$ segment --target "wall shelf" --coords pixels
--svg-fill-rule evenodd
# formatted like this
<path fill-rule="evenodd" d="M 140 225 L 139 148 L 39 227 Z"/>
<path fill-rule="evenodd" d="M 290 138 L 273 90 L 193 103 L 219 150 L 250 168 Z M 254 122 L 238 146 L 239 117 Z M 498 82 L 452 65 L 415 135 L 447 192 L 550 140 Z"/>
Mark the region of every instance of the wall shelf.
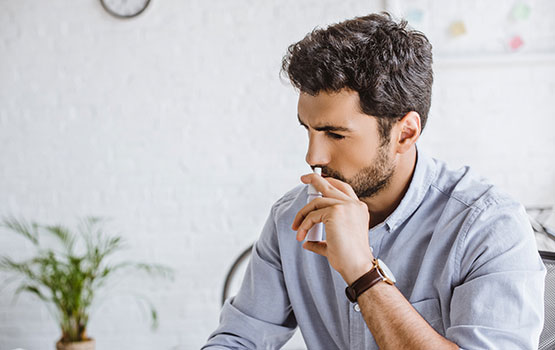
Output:
<path fill-rule="evenodd" d="M 504 64 L 511 65 L 518 64 L 522 65 L 529 64 L 555 64 L 555 53 L 508 53 L 504 54 L 497 54 L 471 55 L 467 54 L 461 55 L 440 55 L 434 56 L 434 67 L 443 67 L 467 65 L 495 65 Z"/>

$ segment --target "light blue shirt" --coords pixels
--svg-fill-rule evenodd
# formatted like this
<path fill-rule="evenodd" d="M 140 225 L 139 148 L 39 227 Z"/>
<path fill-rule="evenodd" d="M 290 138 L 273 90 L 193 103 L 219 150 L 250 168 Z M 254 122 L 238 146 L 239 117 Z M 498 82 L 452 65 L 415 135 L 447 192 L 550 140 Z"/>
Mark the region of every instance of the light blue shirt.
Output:
<path fill-rule="evenodd" d="M 397 279 L 396 286 L 418 312 L 437 332 L 464 349 L 536 349 L 543 324 L 543 301 L 545 270 L 537 251 L 534 235 L 523 207 L 494 186 L 475 176 L 468 167 L 457 170 L 449 169 L 444 163 L 426 156 L 419 147 L 417 163 L 409 188 L 398 207 L 384 222 L 369 230 L 369 241 L 375 255 L 386 263 Z M 294 216 L 307 202 L 307 185 L 301 185 L 289 192 L 276 202 L 254 248 L 241 288 L 236 296 L 227 300 L 221 311 L 220 324 L 202 349 L 278 349 L 291 337 L 298 326 L 309 349 L 378 349 L 357 305 L 349 302 L 345 294 L 346 281 L 329 264 L 326 258 L 303 249 L 291 227 Z"/>

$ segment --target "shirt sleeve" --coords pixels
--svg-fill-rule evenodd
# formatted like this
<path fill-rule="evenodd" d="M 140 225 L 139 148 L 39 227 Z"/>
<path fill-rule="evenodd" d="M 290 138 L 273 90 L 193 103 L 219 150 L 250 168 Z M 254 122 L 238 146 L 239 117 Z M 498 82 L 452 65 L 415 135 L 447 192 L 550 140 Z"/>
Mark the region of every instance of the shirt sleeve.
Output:
<path fill-rule="evenodd" d="M 460 263 L 459 280 L 463 282 L 454 288 L 451 301 L 450 326 L 446 331 L 446 337 L 463 349 L 537 349 L 544 318 L 544 290 L 545 268 L 538 253 L 533 232 L 523 207 L 517 204 L 500 205 L 496 203 L 488 208 L 476 211 L 468 218 L 466 232 L 459 243 L 457 254 Z"/>
<path fill-rule="evenodd" d="M 236 296 L 227 300 L 221 310 L 219 327 L 211 334 L 206 345 L 201 349 L 273 349 L 281 348 L 294 334 L 297 324 L 287 293 L 282 270 L 273 208 L 259 239 L 254 246 L 240 290 Z"/>

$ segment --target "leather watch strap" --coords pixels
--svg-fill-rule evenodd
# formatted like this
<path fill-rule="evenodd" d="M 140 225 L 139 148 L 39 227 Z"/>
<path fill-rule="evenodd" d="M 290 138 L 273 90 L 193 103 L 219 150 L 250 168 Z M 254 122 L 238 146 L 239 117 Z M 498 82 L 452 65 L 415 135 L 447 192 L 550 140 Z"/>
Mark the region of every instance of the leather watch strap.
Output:
<path fill-rule="evenodd" d="M 376 265 L 374 265 L 372 269 L 368 272 L 363 275 L 344 290 L 348 299 L 352 302 L 356 302 L 359 296 L 374 285 L 384 279 L 380 274 Z"/>

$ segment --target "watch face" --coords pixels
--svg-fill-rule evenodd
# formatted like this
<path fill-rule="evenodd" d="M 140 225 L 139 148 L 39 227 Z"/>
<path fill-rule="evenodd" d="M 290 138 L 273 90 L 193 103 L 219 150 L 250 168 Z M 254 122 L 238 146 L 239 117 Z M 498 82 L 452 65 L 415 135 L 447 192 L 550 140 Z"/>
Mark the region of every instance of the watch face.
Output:
<path fill-rule="evenodd" d="M 393 274 L 389 268 L 387 266 L 381 259 L 377 259 L 380 268 L 384 274 L 386 278 L 394 283 L 396 283 L 396 280 Z"/>
<path fill-rule="evenodd" d="M 113 15 L 117 17 L 124 18 L 129 18 L 134 17 L 138 15 L 144 11 L 149 4 L 150 0 L 100 0 L 102 4 L 106 11 Z"/>

